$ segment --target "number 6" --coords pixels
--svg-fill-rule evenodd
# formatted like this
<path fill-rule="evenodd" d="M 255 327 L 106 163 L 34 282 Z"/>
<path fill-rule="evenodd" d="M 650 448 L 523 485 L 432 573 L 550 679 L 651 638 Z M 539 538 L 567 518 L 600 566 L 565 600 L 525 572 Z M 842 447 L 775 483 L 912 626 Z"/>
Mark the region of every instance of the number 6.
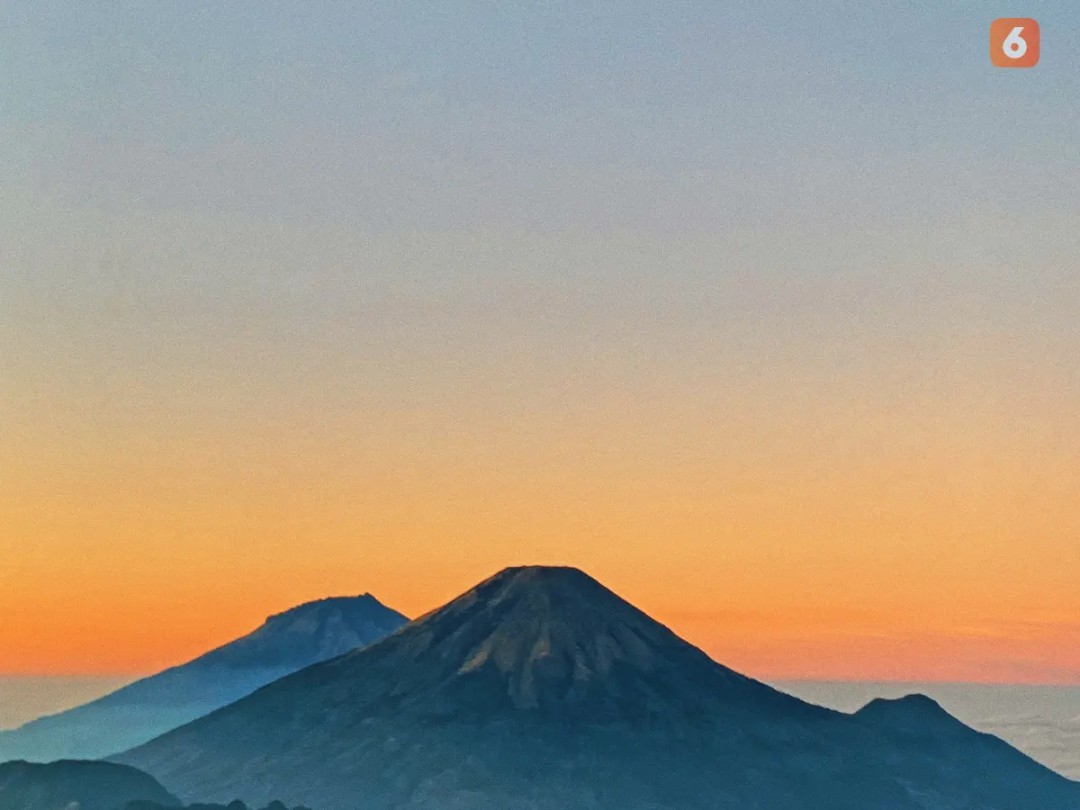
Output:
<path fill-rule="evenodd" d="M 1020 35 L 1024 29 L 1021 25 L 1013 28 L 1005 39 L 1002 44 L 1002 50 L 1005 56 L 1011 59 L 1020 59 L 1026 54 L 1028 47 L 1028 42 Z"/>

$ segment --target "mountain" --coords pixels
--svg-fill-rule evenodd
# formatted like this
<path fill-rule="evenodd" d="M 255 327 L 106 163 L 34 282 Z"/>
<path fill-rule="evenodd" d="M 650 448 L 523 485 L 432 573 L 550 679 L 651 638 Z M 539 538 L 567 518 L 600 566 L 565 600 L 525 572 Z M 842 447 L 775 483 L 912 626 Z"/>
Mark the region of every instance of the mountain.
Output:
<path fill-rule="evenodd" d="M 0 732 L 0 761 L 11 759 L 47 761 L 63 758 L 98 758 L 130 748 L 236 700 L 285 675 L 383 638 L 408 622 L 404 616 L 380 603 L 375 597 L 368 594 L 355 597 L 335 597 L 307 603 L 268 618 L 263 625 L 251 633 L 188 662 L 139 681 L 92 702 L 58 714 L 40 718 L 14 730 Z"/>
<path fill-rule="evenodd" d="M 146 801 L 168 808 L 176 807 L 180 802 L 150 776 L 131 767 L 103 762 L 65 761 L 43 764 L 14 761 L 0 764 L 0 808 L 7 810 L 114 810 L 134 801 Z"/>
<path fill-rule="evenodd" d="M 876 699 L 854 714 L 856 720 L 877 731 L 890 741 L 894 750 L 901 752 L 916 751 L 922 755 L 918 760 L 896 757 L 890 763 L 891 770 L 903 783 L 923 785 L 964 784 L 971 807 L 980 808 L 1015 807 L 1080 807 L 1079 783 L 1070 782 L 992 735 L 975 731 L 948 713 L 931 698 L 921 695 L 911 695 L 897 700 Z"/>
<path fill-rule="evenodd" d="M 1004 744 L 984 745 L 983 736 L 912 701 L 894 708 L 871 706 L 854 716 L 812 706 L 724 667 L 577 569 L 529 567 L 508 569 L 380 642 L 289 675 L 248 697 L 115 758 L 156 775 L 188 800 L 219 801 L 235 796 L 260 805 L 272 797 L 329 810 L 565 810 L 720 810 L 1078 810 L 1080 786 L 1046 770 Z M 983 776 L 1011 787 L 986 803 L 974 803 Z"/>

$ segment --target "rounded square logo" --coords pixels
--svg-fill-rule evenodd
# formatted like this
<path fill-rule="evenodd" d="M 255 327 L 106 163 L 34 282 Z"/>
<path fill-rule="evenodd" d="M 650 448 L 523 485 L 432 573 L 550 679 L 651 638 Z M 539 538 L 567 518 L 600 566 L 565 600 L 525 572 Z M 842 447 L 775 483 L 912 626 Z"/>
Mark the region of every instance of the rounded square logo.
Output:
<path fill-rule="evenodd" d="M 1036 20 L 1028 18 L 1000 18 L 993 21 L 990 28 L 990 55 L 993 66 L 1009 68 L 1023 68 L 1032 67 L 1038 63 L 1040 52 L 1040 37 L 1039 26 Z"/>

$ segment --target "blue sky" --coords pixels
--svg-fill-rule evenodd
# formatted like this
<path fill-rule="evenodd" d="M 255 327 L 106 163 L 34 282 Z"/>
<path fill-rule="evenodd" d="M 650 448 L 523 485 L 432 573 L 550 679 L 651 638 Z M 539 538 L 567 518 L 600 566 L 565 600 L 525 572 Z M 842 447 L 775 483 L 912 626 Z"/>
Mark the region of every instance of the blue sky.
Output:
<path fill-rule="evenodd" d="M 148 205 L 339 221 L 372 229 L 504 225 L 523 228 L 602 227 L 714 230 L 718 224 L 917 222 L 953 214 L 959 206 L 1006 212 L 1069 212 L 1075 198 L 1080 62 L 1075 15 L 1065 3 L 1037 3 L 1025 11 L 1042 19 L 1045 54 L 1035 71 L 989 70 L 986 39 L 995 4 L 830 4 L 823 10 L 776 2 L 734 8 L 718 4 L 415 4 L 242 3 L 7 5 L 3 33 L 5 163 L 14 178 L 100 205 L 139 200 Z"/>

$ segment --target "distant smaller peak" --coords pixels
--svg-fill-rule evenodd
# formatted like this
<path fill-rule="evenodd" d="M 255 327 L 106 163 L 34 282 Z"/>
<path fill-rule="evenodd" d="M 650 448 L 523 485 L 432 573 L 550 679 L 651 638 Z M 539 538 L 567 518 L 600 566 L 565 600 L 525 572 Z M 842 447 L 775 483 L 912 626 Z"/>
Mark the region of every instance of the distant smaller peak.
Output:
<path fill-rule="evenodd" d="M 959 720 L 955 718 L 936 701 L 928 696 L 917 693 L 894 699 L 878 698 L 872 700 L 856 712 L 854 716 L 864 721 L 884 723 L 896 728 L 928 727 L 933 726 L 940 727 L 961 725 Z"/>
<path fill-rule="evenodd" d="M 348 610 L 360 607 L 386 607 L 373 595 L 366 592 L 355 596 L 328 596 L 302 603 L 267 617 L 266 623 L 275 622 L 282 619 L 293 618 L 306 614 L 321 612 L 335 608 Z"/>

